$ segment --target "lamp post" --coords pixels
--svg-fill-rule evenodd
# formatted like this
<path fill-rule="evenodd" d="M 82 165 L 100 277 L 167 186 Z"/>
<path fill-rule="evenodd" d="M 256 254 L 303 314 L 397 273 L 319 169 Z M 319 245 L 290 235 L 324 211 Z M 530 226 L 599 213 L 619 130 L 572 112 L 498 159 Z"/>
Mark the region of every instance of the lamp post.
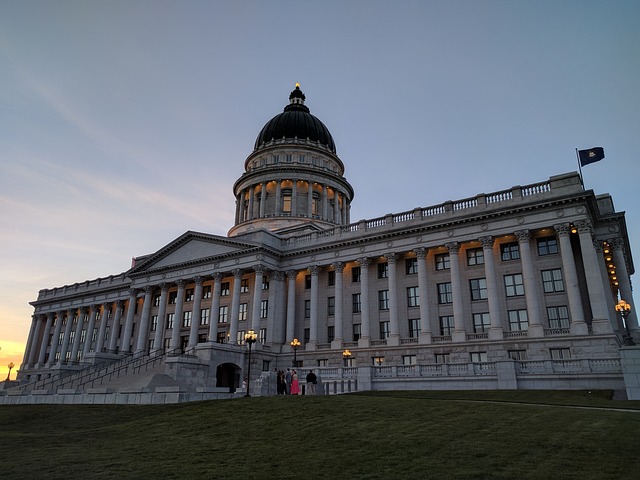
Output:
<path fill-rule="evenodd" d="M 251 357 L 251 353 L 252 345 L 256 342 L 257 336 L 254 330 L 249 330 L 244 337 L 245 342 L 248 344 L 249 348 L 248 364 L 247 373 L 247 391 L 244 397 L 250 397 L 250 379 Z"/>
<path fill-rule="evenodd" d="M 615 306 L 616 311 L 621 315 L 625 328 L 626 333 L 623 340 L 624 345 L 628 346 L 632 346 L 636 345 L 631 335 L 627 321 L 627 318 L 631 310 L 631 306 L 625 301 L 621 299 Z"/>
<path fill-rule="evenodd" d="M 12 368 L 15 366 L 13 362 L 10 362 L 8 365 L 9 370 L 8 375 L 6 381 L 10 381 L 10 376 Z"/>
<path fill-rule="evenodd" d="M 300 346 L 301 345 L 300 341 L 296 338 L 294 338 L 290 343 L 290 344 L 294 351 L 294 355 L 293 366 L 297 368 L 297 350 Z"/>
<path fill-rule="evenodd" d="M 349 360 L 351 357 L 351 352 L 349 349 L 345 349 L 342 353 L 342 354 L 344 361 L 344 366 L 347 367 L 349 366 Z"/>

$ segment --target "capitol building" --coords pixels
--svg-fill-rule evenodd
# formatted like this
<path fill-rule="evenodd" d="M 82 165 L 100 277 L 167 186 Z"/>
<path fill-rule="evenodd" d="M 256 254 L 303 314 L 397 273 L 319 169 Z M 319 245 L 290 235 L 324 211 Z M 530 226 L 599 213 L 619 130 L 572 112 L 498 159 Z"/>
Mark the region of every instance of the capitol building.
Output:
<path fill-rule="evenodd" d="M 578 172 L 558 174 L 531 184 L 354 222 L 349 212 L 355 195 L 329 129 L 308 109 L 303 92 L 296 85 L 284 110 L 264 124 L 233 188 L 236 220 L 226 236 L 188 230 L 156 252 L 138 256 L 129 271 L 69 285 L 41 290 L 32 304 L 34 311 L 22 365 L 15 382 L 7 382 L 0 392 L 0 403 L 166 403 L 276 393 L 276 370 L 296 369 L 302 381 L 312 368 L 319 377 L 318 395 L 370 390 L 425 389 L 613 389 L 640 400 L 640 338 L 630 279 L 634 271 L 624 213 L 615 211 L 611 195 L 585 190 Z M 624 317 L 615 308 L 622 299 L 631 307 Z"/>

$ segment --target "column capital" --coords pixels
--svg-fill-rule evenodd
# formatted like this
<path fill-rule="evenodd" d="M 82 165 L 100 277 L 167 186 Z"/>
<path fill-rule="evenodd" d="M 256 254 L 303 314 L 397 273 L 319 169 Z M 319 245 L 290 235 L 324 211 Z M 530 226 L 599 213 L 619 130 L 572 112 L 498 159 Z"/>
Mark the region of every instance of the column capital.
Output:
<path fill-rule="evenodd" d="M 514 233 L 517 238 L 519 243 L 522 243 L 529 242 L 531 238 L 531 234 L 530 230 L 526 229 L 522 229 L 524 230 L 519 230 L 514 232 Z"/>
<path fill-rule="evenodd" d="M 578 230 L 578 233 L 586 233 L 593 234 L 594 231 L 592 223 L 588 220 L 586 219 L 582 219 L 584 220 L 579 220 L 575 222 L 574 223 Z"/>
<path fill-rule="evenodd" d="M 571 225 L 568 223 L 560 223 L 562 224 L 557 224 L 553 226 L 554 230 L 555 230 L 557 235 L 560 236 L 566 236 L 570 234 L 571 232 Z"/>
<path fill-rule="evenodd" d="M 130 288 L 128 292 L 130 297 L 134 297 L 137 296 L 137 289 L 133 288 Z"/>
<path fill-rule="evenodd" d="M 211 275 L 215 282 L 219 282 L 222 280 L 223 276 L 224 275 L 220 272 L 216 272 Z"/>
<path fill-rule="evenodd" d="M 198 276 L 194 277 L 194 282 L 196 285 L 197 286 L 201 286 L 203 283 L 204 279 L 205 278 L 201 276 Z"/>
<path fill-rule="evenodd" d="M 483 236 L 478 239 L 480 242 L 483 248 L 493 248 L 493 247 L 495 240 L 492 236 Z"/>
<path fill-rule="evenodd" d="M 415 248 L 413 251 L 418 259 L 422 259 L 426 258 L 428 252 L 428 248 L 424 247 L 418 247 L 420 248 Z"/>
<path fill-rule="evenodd" d="M 236 278 L 240 278 L 243 274 L 243 270 L 241 269 L 235 269 L 231 271 L 232 275 Z"/>
<path fill-rule="evenodd" d="M 124 300 L 121 299 L 116 301 L 116 308 L 123 308 L 124 306 Z"/>
<path fill-rule="evenodd" d="M 184 287 L 186 283 L 185 280 L 181 279 L 179 279 L 174 282 L 177 287 L 179 288 Z"/>
<path fill-rule="evenodd" d="M 272 279 L 276 281 L 280 281 L 284 280 L 284 273 L 281 271 L 275 270 L 273 271 L 272 271 L 270 275 Z"/>
<path fill-rule="evenodd" d="M 295 279 L 297 275 L 297 271 L 295 270 L 288 270 L 287 269 L 286 274 L 289 279 Z"/>
<path fill-rule="evenodd" d="M 317 276 L 321 269 L 322 268 L 316 265 L 311 265 L 313 266 L 309 266 L 307 270 L 312 276 Z"/>
<path fill-rule="evenodd" d="M 114 302 L 105 302 L 101 304 L 103 305 L 102 306 L 105 310 L 110 308 L 113 303 Z"/>
<path fill-rule="evenodd" d="M 169 288 L 169 284 L 166 282 L 164 282 L 159 285 L 161 290 L 161 292 L 167 292 Z"/>
<path fill-rule="evenodd" d="M 334 262 L 330 265 L 332 265 L 336 272 L 341 273 L 343 272 L 345 264 L 343 263 L 345 262 Z"/>
<path fill-rule="evenodd" d="M 265 266 L 260 264 L 259 264 L 252 267 L 255 273 L 258 274 L 264 274 L 266 271 L 267 270 Z"/>
<path fill-rule="evenodd" d="M 624 243 L 623 239 L 618 237 L 619 238 L 609 239 L 607 240 L 607 244 L 614 250 L 623 250 L 624 244 Z"/>
<path fill-rule="evenodd" d="M 448 250 L 450 254 L 456 254 L 459 252 L 460 248 L 460 244 L 457 242 L 449 242 L 445 244 L 445 246 Z"/>
<path fill-rule="evenodd" d="M 356 259 L 356 262 L 362 267 L 368 267 L 372 263 L 370 258 L 364 257 L 362 258 Z"/>
<path fill-rule="evenodd" d="M 395 253 L 391 252 L 391 253 L 384 254 L 384 256 L 388 263 L 390 263 L 395 264 L 397 259 L 398 259 L 398 255 Z"/>
<path fill-rule="evenodd" d="M 144 288 L 144 290 L 145 296 L 152 293 L 154 289 L 154 287 L 150 285 L 146 285 Z"/>

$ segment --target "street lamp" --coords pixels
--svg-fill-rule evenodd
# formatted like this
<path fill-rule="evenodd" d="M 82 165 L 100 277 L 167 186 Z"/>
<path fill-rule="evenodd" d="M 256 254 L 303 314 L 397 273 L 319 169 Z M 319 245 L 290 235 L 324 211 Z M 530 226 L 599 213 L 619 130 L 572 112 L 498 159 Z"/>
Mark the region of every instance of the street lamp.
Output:
<path fill-rule="evenodd" d="M 621 299 L 615 306 L 616 311 L 621 315 L 625 328 L 626 334 L 623 341 L 624 345 L 631 346 L 636 345 L 631 335 L 628 324 L 627 319 L 631 311 L 631 306 L 625 301 Z"/>
<path fill-rule="evenodd" d="M 9 372 L 6 381 L 10 381 L 10 376 L 12 368 L 15 366 L 13 362 L 11 362 L 8 364 Z"/>
<path fill-rule="evenodd" d="M 301 345 L 300 341 L 296 338 L 294 338 L 290 343 L 290 344 L 294 351 L 294 357 L 293 366 L 297 368 L 297 350 L 300 346 Z"/>
<path fill-rule="evenodd" d="M 245 397 L 251 397 L 249 392 L 250 388 L 250 377 L 251 357 L 251 353 L 252 345 L 256 342 L 257 336 L 254 330 L 249 330 L 244 337 L 245 342 L 248 344 L 249 348 L 248 366 L 247 371 L 247 392 Z"/>
<path fill-rule="evenodd" d="M 350 366 L 348 364 L 352 354 L 351 355 L 351 351 L 349 349 L 345 349 L 342 353 L 342 354 L 344 361 L 344 366 L 346 367 Z"/>

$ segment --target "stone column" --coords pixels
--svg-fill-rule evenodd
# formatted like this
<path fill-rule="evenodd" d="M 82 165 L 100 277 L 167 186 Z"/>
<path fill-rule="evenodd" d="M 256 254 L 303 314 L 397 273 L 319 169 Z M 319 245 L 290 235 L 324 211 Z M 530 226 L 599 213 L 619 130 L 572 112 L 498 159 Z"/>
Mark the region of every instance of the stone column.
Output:
<path fill-rule="evenodd" d="M 218 325 L 219 317 L 220 302 L 221 286 L 222 274 L 217 272 L 212 275 L 214 282 L 212 296 L 211 315 L 209 333 L 209 342 L 217 342 Z"/>
<path fill-rule="evenodd" d="M 100 305 L 95 305 L 91 305 L 91 311 L 87 328 L 83 349 L 82 358 L 84 359 L 87 354 L 91 351 L 93 332 L 95 328 L 95 323 L 98 313 L 100 309 Z"/>
<path fill-rule="evenodd" d="M 287 297 L 286 333 L 286 342 L 292 341 L 295 337 L 295 285 L 297 272 L 294 270 L 290 270 L 286 272 L 288 280 Z"/>
<path fill-rule="evenodd" d="M 97 338 L 95 352 L 100 352 L 103 350 L 105 341 L 106 334 L 106 330 L 110 308 L 110 303 L 106 302 L 102 304 L 102 312 L 100 320 L 100 324 Z"/>
<path fill-rule="evenodd" d="M 232 271 L 234 278 L 233 283 L 232 302 L 229 321 L 230 323 L 230 330 L 229 343 L 233 344 L 237 344 L 237 336 L 239 324 L 239 314 L 240 294 L 241 278 L 243 273 L 241 269 L 236 269 Z"/>
<path fill-rule="evenodd" d="M 243 190 L 242 189 L 239 194 L 236 197 L 236 213 L 235 211 L 236 224 L 243 222 L 242 215 L 243 192 Z"/>
<path fill-rule="evenodd" d="M 587 220 L 575 222 L 578 231 L 587 286 L 590 304 L 593 317 L 592 322 L 592 327 L 595 333 L 609 333 L 613 331 L 607 309 L 607 294 L 604 286 L 606 281 L 608 284 L 608 278 L 602 278 L 599 267 L 598 259 L 593 238 L 593 228 L 591 223 Z M 584 334 L 589 333 L 586 330 Z"/>
<path fill-rule="evenodd" d="M 308 218 L 312 218 L 313 217 L 312 213 L 313 195 L 313 184 L 312 180 L 308 180 L 307 183 L 308 187 L 307 208 Z"/>
<path fill-rule="evenodd" d="M 253 295 L 252 315 L 251 322 L 251 328 L 257 333 L 259 332 L 260 324 L 260 312 L 262 293 L 262 287 L 263 277 L 265 269 L 262 265 L 257 265 L 253 268 L 255 273 L 255 283 Z"/>
<path fill-rule="evenodd" d="M 564 224 L 553 225 L 557 235 L 560 247 L 560 251 L 564 274 L 563 280 L 567 295 L 569 305 L 571 324 L 571 333 L 575 335 L 582 335 L 587 334 L 588 330 L 586 325 L 584 312 L 579 287 L 579 281 L 570 239 L 570 224 L 566 223 Z"/>
<path fill-rule="evenodd" d="M 491 324 L 488 333 L 489 340 L 499 340 L 503 339 L 504 327 L 505 323 L 504 316 L 504 310 L 500 301 L 499 295 L 498 278 L 496 270 L 493 252 L 494 238 L 490 236 L 484 236 L 479 239 L 482 245 L 484 260 L 484 265 L 487 289 L 488 304 Z"/>
<path fill-rule="evenodd" d="M 338 191 L 334 188 L 334 221 L 336 224 L 340 224 L 340 216 L 339 199 L 339 195 Z"/>
<path fill-rule="evenodd" d="M 370 343 L 371 339 L 370 305 L 369 296 L 369 266 L 372 261 L 368 258 L 361 258 L 356 260 L 360 264 L 361 272 L 360 278 L 361 294 L 360 300 L 361 302 L 361 336 L 358 342 L 358 347 L 368 347 Z"/>
<path fill-rule="evenodd" d="M 466 324 L 464 316 L 464 307 L 462 293 L 462 285 L 460 272 L 459 255 L 460 245 L 456 242 L 452 242 L 444 245 L 449 250 L 450 260 L 450 268 L 452 292 L 454 323 L 454 331 L 452 337 L 453 342 L 462 342 L 466 341 Z"/>
<path fill-rule="evenodd" d="M 63 343 L 61 347 L 60 354 L 60 359 L 59 364 L 65 363 L 66 359 L 66 355 L 68 351 L 70 339 L 70 335 L 72 330 L 73 318 L 78 309 L 69 309 L 67 313 L 67 323 L 65 329 L 63 340 Z"/>
<path fill-rule="evenodd" d="M 396 261 L 398 257 L 394 252 L 384 255 L 388 263 L 388 277 L 389 299 L 389 318 L 390 334 L 387 340 L 387 345 L 394 346 L 400 345 L 399 318 L 398 305 L 397 274 Z"/>
<path fill-rule="evenodd" d="M 624 243 L 622 239 L 618 238 L 609 243 L 612 249 L 614 263 L 618 279 L 620 298 L 630 304 L 631 310 L 626 319 L 629 327 L 630 333 L 635 334 L 634 337 L 638 335 L 638 319 L 633 298 L 630 278 L 627 267 L 624 251 Z"/>
<path fill-rule="evenodd" d="M 328 220 L 328 189 L 326 184 L 322 184 L 322 220 Z"/>
<path fill-rule="evenodd" d="M 343 278 L 344 262 L 335 262 L 331 265 L 334 267 L 335 282 L 334 291 L 334 339 L 331 345 L 331 349 L 342 349 L 342 345 L 344 337 L 343 308 L 344 301 L 343 298 Z"/>
<path fill-rule="evenodd" d="M 109 347 L 110 353 L 116 353 L 118 336 L 119 332 L 120 322 L 124 307 L 124 301 L 118 299 L 115 304 L 115 310 L 112 321 L 109 343 Z"/>
<path fill-rule="evenodd" d="M 544 332 L 540 288 L 533 261 L 530 244 L 531 235 L 529 230 L 519 230 L 514 233 L 518 239 L 521 261 L 526 304 L 528 313 L 528 337 L 544 337 Z"/>
<path fill-rule="evenodd" d="M 264 180 L 261 184 L 261 192 L 259 210 L 259 218 L 264 218 L 265 214 L 265 209 L 267 194 L 266 186 L 266 182 Z"/>
<path fill-rule="evenodd" d="M 129 298 L 127 310 L 127 314 L 123 331 L 120 348 L 122 353 L 126 353 L 131 351 L 131 342 L 133 331 L 134 318 L 137 301 L 137 291 L 134 289 L 130 289 L 129 294 Z"/>
<path fill-rule="evenodd" d="M 181 348 L 180 341 L 180 331 L 182 323 L 183 309 L 186 282 L 183 280 L 176 281 L 177 288 L 177 292 L 172 333 L 170 347 L 173 352 Z"/>
<path fill-rule="evenodd" d="M 281 345 L 285 343 L 286 328 L 285 307 L 286 303 L 284 285 L 284 274 L 280 271 L 272 271 L 270 275 L 269 306 L 267 324 L 267 343 Z"/>
<path fill-rule="evenodd" d="M 53 336 L 50 354 L 47 363 L 47 367 L 52 367 L 55 363 L 55 356 L 58 351 L 59 345 L 59 338 L 64 317 L 64 311 L 61 310 L 56 313 L 56 323 Z"/>
<path fill-rule="evenodd" d="M 291 205 L 291 216 L 294 217 L 298 215 L 297 208 L 297 197 L 298 193 L 297 188 L 297 184 L 298 180 L 296 179 L 292 179 L 292 184 Z"/>
<path fill-rule="evenodd" d="M 81 338 L 81 334 L 84 324 L 84 319 L 87 314 L 87 307 L 82 307 L 77 318 L 76 329 L 72 346 L 70 361 L 73 362 L 77 362 L 78 354 L 80 346 Z"/>
<path fill-rule="evenodd" d="M 421 247 L 414 249 L 417 258 L 418 278 L 418 284 L 420 304 L 420 326 L 421 330 L 419 338 L 419 342 L 425 344 L 431 343 L 432 332 L 431 327 L 431 322 L 429 310 L 428 282 L 427 275 L 427 268 L 426 264 L 427 250 L 426 248 Z"/>
<path fill-rule="evenodd" d="M 25 366 L 30 367 L 34 365 L 36 358 L 36 353 L 38 350 L 38 342 L 43 321 L 42 320 L 41 315 L 35 313 L 32 317 L 32 322 L 29 335 L 27 344 L 27 348 L 25 351 L 22 365 Z"/>
<path fill-rule="evenodd" d="M 310 309 L 310 336 L 309 341 L 305 347 L 308 350 L 313 350 L 317 349 L 318 339 L 318 279 L 319 267 L 314 265 L 309 267 L 308 270 L 311 275 Z"/>
<path fill-rule="evenodd" d="M 197 275 L 194 280 L 195 282 L 194 298 L 192 314 L 192 320 L 190 330 L 188 345 L 187 349 L 192 349 L 196 347 L 198 343 L 198 335 L 201 313 L 201 305 L 203 286 L 203 278 Z"/>
<path fill-rule="evenodd" d="M 147 348 L 149 328 L 151 306 L 153 299 L 153 287 L 148 285 L 144 289 L 144 293 L 145 291 L 143 306 L 140 322 L 135 350 L 135 354 L 142 354 L 147 352 Z"/>
<path fill-rule="evenodd" d="M 276 194 L 275 203 L 275 216 L 280 216 L 282 213 L 282 199 L 281 186 L 282 180 L 277 178 L 276 183 L 276 191 L 275 196 Z"/>
<path fill-rule="evenodd" d="M 153 350 L 155 353 L 164 349 L 164 336 L 166 321 L 166 312 L 167 300 L 169 285 L 163 282 L 160 286 L 161 293 L 159 302 L 158 317 L 154 339 L 154 346 Z"/>
<path fill-rule="evenodd" d="M 248 220 L 252 220 L 254 217 L 254 206 L 255 188 L 252 184 L 249 188 L 249 193 L 248 214 Z"/>
<path fill-rule="evenodd" d="M 54 315 L 53 312 L 48 312 L 46 315 L 47 319 L 45 328 L 43 333 L 38 360 L 36 368 L 44 367 L 45 363 L 46 353 L 48 345 L 49 333 L 51 330 Z M 52 338 L 52 345 L 54 343 Z"/>

